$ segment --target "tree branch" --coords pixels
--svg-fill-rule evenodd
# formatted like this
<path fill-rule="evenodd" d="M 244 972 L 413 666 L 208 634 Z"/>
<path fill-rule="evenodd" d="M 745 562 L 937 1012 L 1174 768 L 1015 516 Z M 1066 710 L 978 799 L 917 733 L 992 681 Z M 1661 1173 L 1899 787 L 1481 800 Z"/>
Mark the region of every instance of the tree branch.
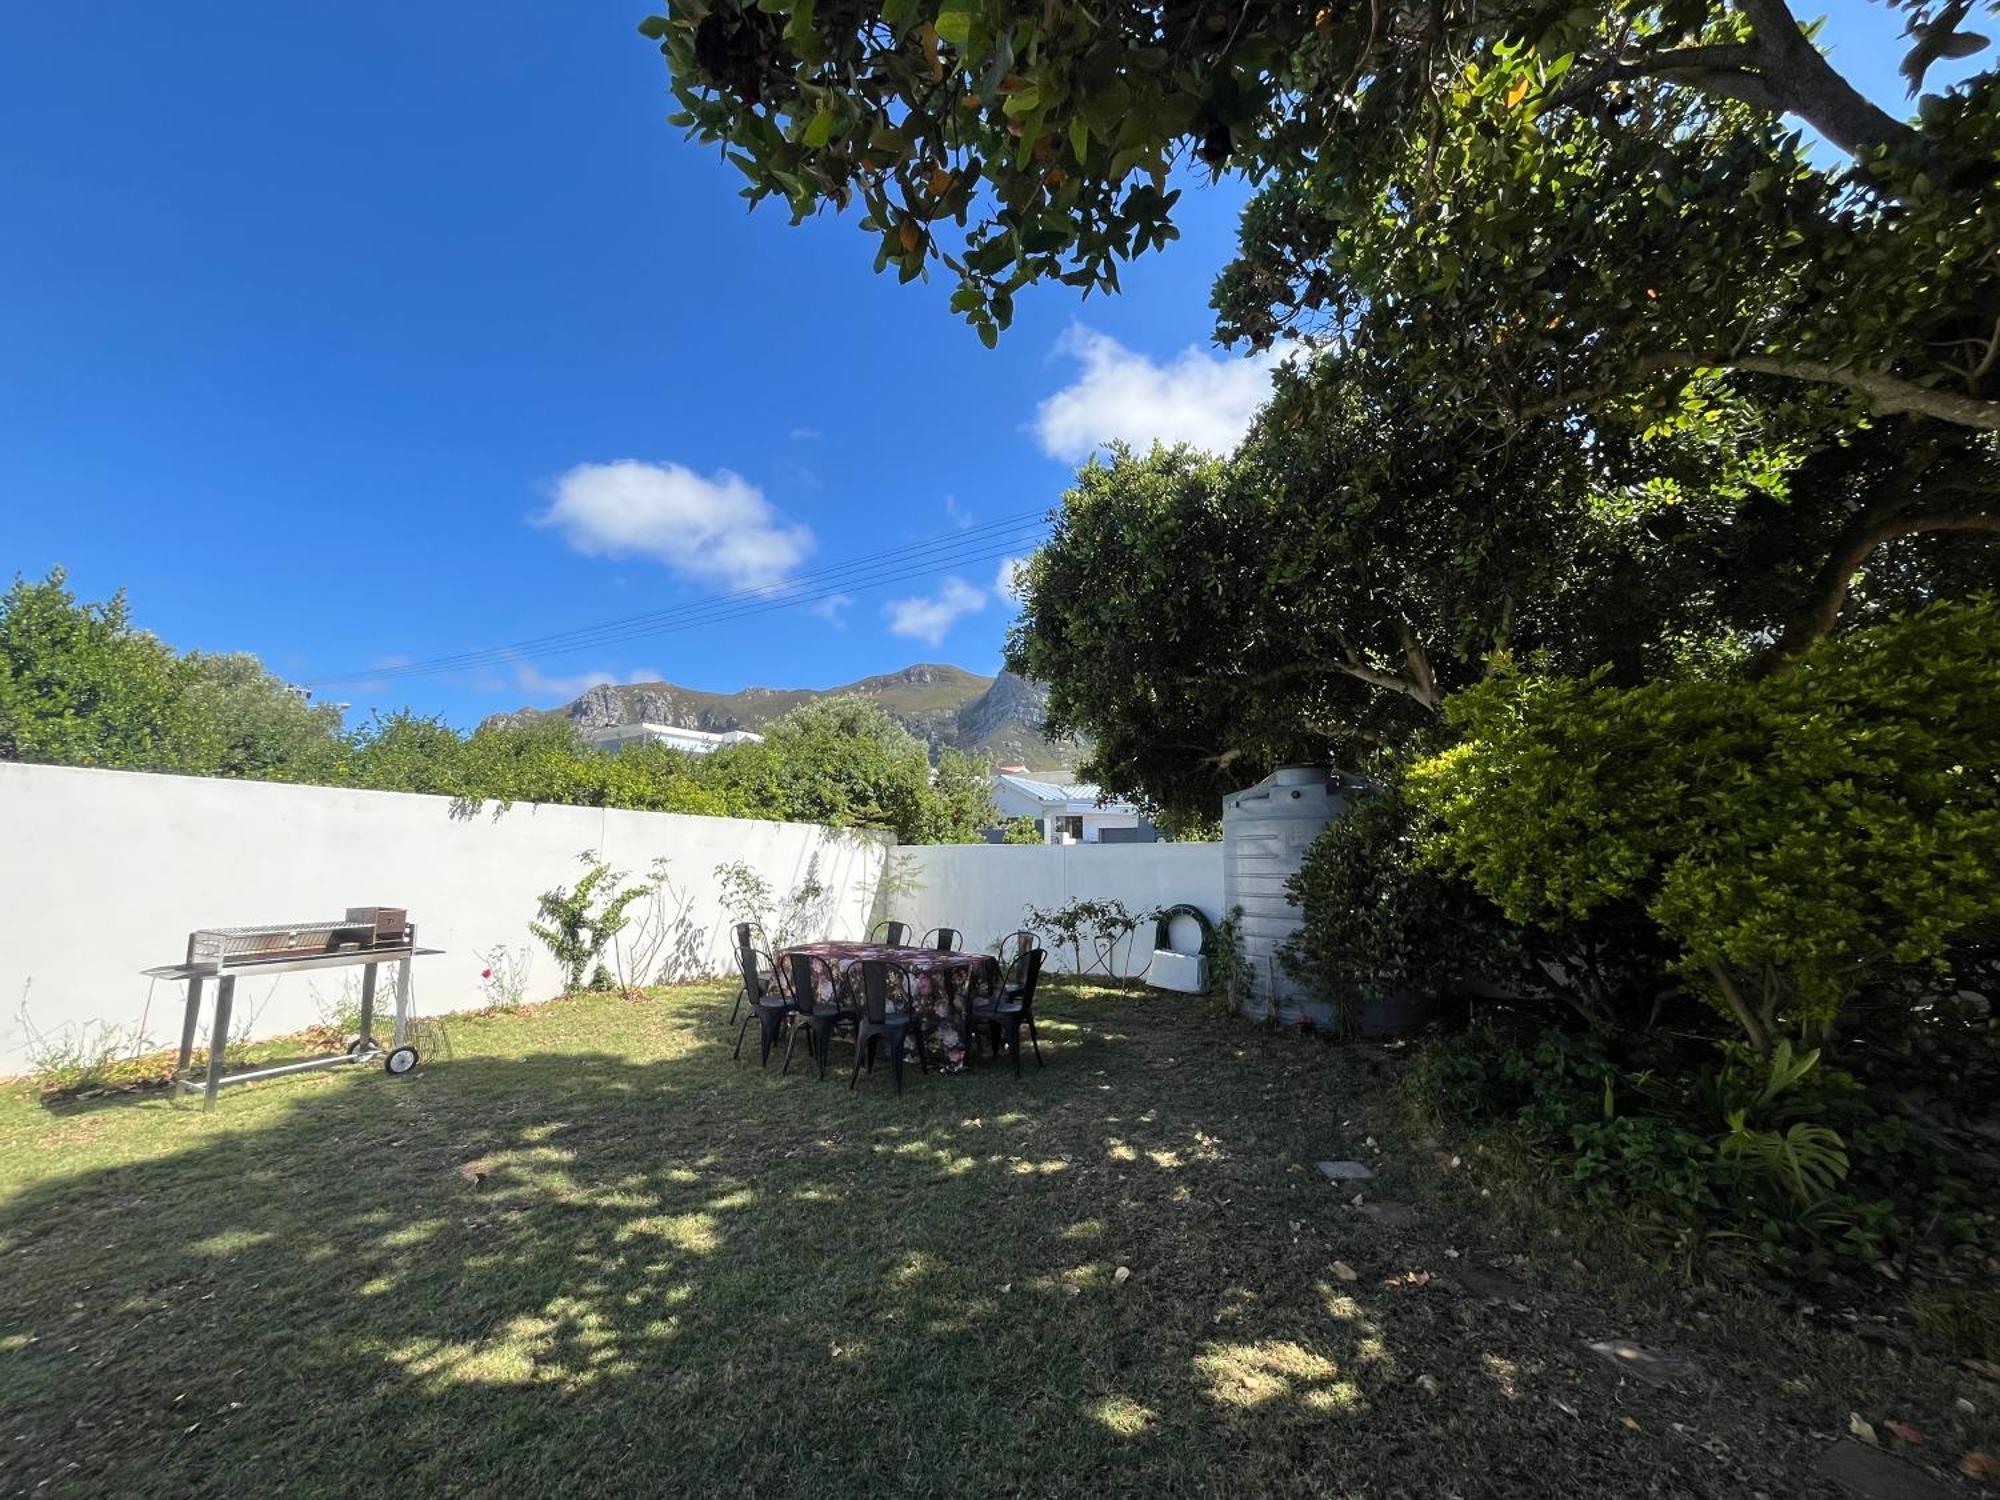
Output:
<path fill-rule="evenodd" d="M 1749 22 L 1759 56 L 1761 79 L 1780 100 L 1783 109 L 1804 119 L 1841 150 L 1855 156 L 1877 145 L 1904 146 L 1917 140 L 1916 131 L 1866 99 L 1835 70 L 1800 27 L 1784 0 L 1734 0 L 1739 10 Z"/>
<path fill-rule="evenodd" d="M 1812 600 L 1755 664 L 1754 676 L 1776 675 L 1795 663 L 1812 645 L 1832 630 L 1847 599 L 1854 577 L 1877 548 L 1891 540 L 1911 534 L 1944 531 L 1982 532 L 2000 535 L 2000 514 L 1957 514 L 1879 515 L 1861 518 L 1835 548 L 1815 577 Z"/>
<path fill-rule="evenodd" d="M 2000 402 L 1931 388 L 1884 372 L 1778 355 L 1730 353 L 1686 350 L 1657 352 L 1636 357 L 1625 380 L 1612 381 L 1535 402 L 1517 413 L 1523 420 L 1546 416 L 1577 406 L 1589 406 L 1624 389 L 1631 379 L 1684 370 L 1725 369 L 1842 386 L 1868 396 L 1877 414 L 1907 412 L 1982 431 L 2000 431 Z"/>

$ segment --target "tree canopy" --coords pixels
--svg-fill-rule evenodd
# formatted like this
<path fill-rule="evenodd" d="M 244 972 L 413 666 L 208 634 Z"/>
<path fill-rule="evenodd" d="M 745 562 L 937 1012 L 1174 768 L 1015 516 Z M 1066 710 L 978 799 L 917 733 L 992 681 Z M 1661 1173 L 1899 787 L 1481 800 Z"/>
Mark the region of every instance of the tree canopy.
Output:
<path fill-rule="evenodd" d="M 1910 411 L 1987 430 L 2000 425 L 2000 196 L 1993 74 L 1925 99 L 1914 122 L 1881 110 L 1830 65 L 1784 0 L 1627 0 L 1565 9 L 1520 1 L 1325 5 L 1166 3 L 1043 7 L 1012 0 L 674 0 L 640 29 L 660 41 L 689 133 L 725 146 L 753 201 L 777 196 L 798 216 L 856 205 L 881 267 L 913 280 L 935 262 L 957 278 L 952 304 L 991 342 L 1022 287 L 1042 279 L 1115 292 L 1119 263 L 1175 238 L 1176 165 L 1243 174 L 1262 188 L 1245 224 L 1242 256 L 1217 287 L 1224 334 L 1262 342 L 1322 317 L 1345 338 L 1385 336 L 1412 314 L 1401 293 L 1424 291 L 1407 331 L 1442 370 L 1464 349 L 1492 349 L 1514 379 L 1508 409 L 1597 398 L 1604 390 L 1720 366 L 1837 388 L 1876 412 Z M 1968 0 L 1913 0 L 1890 8 L 1907 24 L 1912 91 L 1938 57 L 1977 53 L 1986 40 L 1963 28 Z M 1791 122 L 1802 122 L 1845 155 L 1837 166 L 1817 165 Z"/>

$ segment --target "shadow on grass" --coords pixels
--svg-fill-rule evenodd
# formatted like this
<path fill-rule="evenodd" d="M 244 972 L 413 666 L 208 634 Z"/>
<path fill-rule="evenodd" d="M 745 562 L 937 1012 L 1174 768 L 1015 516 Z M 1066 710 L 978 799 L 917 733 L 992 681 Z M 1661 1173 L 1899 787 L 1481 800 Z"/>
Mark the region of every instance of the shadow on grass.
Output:
<path fill-rule="evenodd" d="M 576 1494 L 1471 1493 L 1735 1493 L 1696 1449 L 1623 1431 L 1608 1412 L 1585 1434 L 1535 1393 L 1575 1339 L 1538 1340 L 1430 1281 L 1396 1280 L 1422 1257 L 1343 1209 L 1311 1171 L 1350 1075 L 1332 1054 L 1252 1038 L 1186 1006 L 1130 999 L 1049 1004 L 1044 1070 L 985 1065 L 892 1094 L 884 1071 L 850 1095 L 839 1049 L 827 1083 L 730 1061 L 722 1001 L 676 998 L 643 1047 L 462 1054 L 401 1083 L 355 1074 L 309 1090 L 256 1128 L 205 1130 L 173 1116 L 192 1144 L 160 1159 L 47 1180 L 0 1204 L 0 1488 L 48 1494 L 334 1492 Z M 1353 1286 L 1328 1269 L 1337 1254 L 1367 1269 Z M 544 1018 L 521 1018 L 514 1042 L 534 1044 Z M 1442 1402 L 1412 1383 L 1422 1373 L 1448 1383 Z"/>

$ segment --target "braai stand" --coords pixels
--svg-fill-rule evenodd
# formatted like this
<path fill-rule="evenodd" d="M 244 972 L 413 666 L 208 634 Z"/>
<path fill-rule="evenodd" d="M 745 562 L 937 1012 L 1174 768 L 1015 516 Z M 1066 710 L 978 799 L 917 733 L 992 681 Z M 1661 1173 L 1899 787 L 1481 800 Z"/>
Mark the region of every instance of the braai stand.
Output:
<path fill-rule="evenodd" d="M 419 1056 L 408 1040 L 411 1006 L 411 959 L 443 951 L 417 947 L 414 922 L 386 947 L 344 947 L 334 951 L 304 952 L 263 951 L 143 970 L 149 978 L 186 981 L 188 987 L 180 1044 L 171 1086 L 174 1096 L 199 1089 L 204 1095 L 204 1112 L 212 1110 L 220 1087 L 313 1070 L 366 1063 L 381 1058 L 389 1075 L 400 1076 L 415 1068 Z M 358 1037 L 341 1054 L 225 1074 L 224 1064 L 237 978 L 246 971 L 257 974 L 324 970 L 357 966 L 363 967 Z M 378 968 L 387 962 L 398 965 L 394 983 L 395 1016 L 391 1045 L 385 1049 L 373 1034 Z M 204 992 L 209 979 L 217 983 L 205 1082 L 188 1076 Z"/>

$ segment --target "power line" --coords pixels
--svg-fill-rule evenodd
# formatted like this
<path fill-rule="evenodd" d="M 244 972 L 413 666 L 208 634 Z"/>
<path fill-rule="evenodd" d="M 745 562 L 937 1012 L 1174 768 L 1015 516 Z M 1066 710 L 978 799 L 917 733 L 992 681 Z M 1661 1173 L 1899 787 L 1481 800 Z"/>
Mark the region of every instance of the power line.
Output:
<path fill-rule="evenodd" d="M 782 609 L 822 603 L 837 596 L 905 580 L 936 570 L 997 560 L 1043 539 L 1047 528 L 1041 511 L 1023 513 L 887 551 L 860 555 L 781 585 L 747 587 L 704 597 L 675 606 L 494 646 L 473 649 L 410 663 L 326 674 L 307 679 L 314 687 L 361 681 L 400 680 L 485 666 L 533 661 L 557 654 L 672 633 Z"/>

